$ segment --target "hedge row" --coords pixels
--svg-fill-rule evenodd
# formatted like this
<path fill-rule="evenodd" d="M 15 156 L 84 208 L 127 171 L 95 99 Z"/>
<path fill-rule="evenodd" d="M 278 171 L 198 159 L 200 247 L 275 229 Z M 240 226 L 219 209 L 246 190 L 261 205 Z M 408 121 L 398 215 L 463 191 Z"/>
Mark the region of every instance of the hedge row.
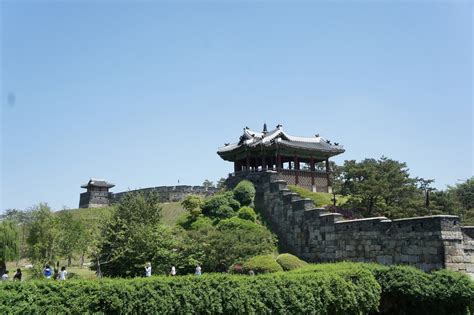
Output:
<path fill-rule="evenodd" d="M 416 268 L 405 266 L 383 266 L 375 264 L 355 263 L 344 262 L 333 264 L 315 264 L 290 272 L 294 274 L 309 274 L 330 273 L 336 270 L 340 273 L 363 269 L 371 272 L 382 288 L 379 310 L 378 314 L 474 314 L 474 281 L 470 280 L 467 275 L 447 270 L 442 270 L 431 273 L 426 273 Z"/>
<path fill-rule="evenodd" d="M 352 272 L 342 272 L 297 274 L 281 273 L 257 276 L 241 276 L 222 274 L 204 275 L 200 277 L 193 276 L 173 277 L 160 277 L 129 279 L 106 279 L 94 281 L 72 280 L 63 282 L 53 281 L 34 281 L 19 283 L 9 282 L 0 284 L 0 314 L 66 313 L 175 314 L 335 314 L 355 314 L 368 313 L 377 309 L 380 297 L 380 287 L 371 273 L 366 270 L 357 270 Z"/>

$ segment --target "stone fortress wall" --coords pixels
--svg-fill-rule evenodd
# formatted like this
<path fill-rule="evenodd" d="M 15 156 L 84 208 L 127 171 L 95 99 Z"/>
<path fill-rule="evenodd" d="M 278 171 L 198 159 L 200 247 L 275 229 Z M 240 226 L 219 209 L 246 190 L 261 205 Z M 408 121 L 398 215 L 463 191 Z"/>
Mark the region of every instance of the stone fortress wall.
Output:
<path fill-rule="evenodd" d="M 351 220 L 345 220 L 341 214 L 328 212 L 323 208 L 315 208 L 311 200 L 302 198 L 288 189 L 287 184 L 276 172 L 269 171 L 265 172 L 244 173 L 228 178 L 225 184 L 231 188 L 244 179 L 252 181 L 256 187 L 255 206 L 265 218 L 279 238 L 283 249 L 311 262 L 325 262 L 346 260 L 364 262 L 376 262 L 387 265 L 392 264 L 409 264 L 427 271 L 444 268 L 467 273 L 474 277 L 474 227 L 462 227 L 457 216 L 441 215 L 393 220 L 383 217 L 379 217 Z"/>
<path fill-rule="evenodd" d="M 144 193 L 154 192 L 158 193 L 160 198 L 160 202 L 178 202 L 183 200 L 186 196 L 191 195 L 197 195 L 205 197 L 215 194 L 219 189 L 212 187 L 197 186 L 181 185 L 175 186 L 160 186 L 141 189 L 131 190 L 123 192 L 116 193 L 112 193 L 110 201 L 111 203 L 115 203 L 119 201 L 124 195 L 131 193 L 143 192 Z"/>

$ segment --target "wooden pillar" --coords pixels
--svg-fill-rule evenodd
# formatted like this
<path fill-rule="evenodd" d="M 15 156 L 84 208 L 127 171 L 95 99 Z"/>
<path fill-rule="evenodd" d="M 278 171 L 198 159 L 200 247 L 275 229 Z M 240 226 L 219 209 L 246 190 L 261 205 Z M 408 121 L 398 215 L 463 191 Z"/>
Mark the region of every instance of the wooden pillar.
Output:
<path fill-rule="evenodd" d="M 234 161 L 234 173 L 237 173 L 239 170 L 239 162 L 238 161 Z"/>
<path fill-rule="evenodd" d="M 249 171 L 250 169 L 250 159 L 247 155 L 246 160 L 246 170 Z"/>
<path fill-rule="evenodd" d="M 326 168 L 327 184 L 328 187 L 331 186 L 330 177 L 330 173 L 329 160 L 327 157 L 325 163 Z"/>
<path fill-rule="evenodd" d="M 277 170 L 279 170 L 283 168 L 282 165 L 282 161 L 281 156 L 279 153 L 277 156 Z"/>
<path fill-rule="evenodd" d="M 262 156 L 262 170 L 263 172 L 266 168 L 266 157 L 264 156 Z"/>
<path fill-rule="evenodd" d="M 311 178 L 311 182 L 314 189 L 315 181 L 315 165 L 314 158 L 311 158 L 310 161 Z"/>
<path fill-rule="evenodd" d="M 298 157 L 296 156 L 294 156 L 294 161 L 295 177 L 295 185 L 298 185 L 299 180 L 298 176 L 299 170 L 299 164 Z"/>

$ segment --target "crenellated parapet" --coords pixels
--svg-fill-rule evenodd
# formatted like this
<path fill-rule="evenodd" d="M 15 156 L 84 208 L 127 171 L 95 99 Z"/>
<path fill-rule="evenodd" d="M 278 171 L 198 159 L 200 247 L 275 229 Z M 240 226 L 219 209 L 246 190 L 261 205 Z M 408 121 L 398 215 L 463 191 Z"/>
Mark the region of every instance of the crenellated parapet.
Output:
<path fill-rule="evenodd" d="M 267 171 L 268 172 L 235 174 L 227 179 L 226 184 L 231 188 L 244 179 L 252 181 L 256 187 L 256 208 L 264 217 L 279 238 L 282 249 L 312 262 L 327 262 L 344 260 L 366 262 L 376 262 L 387 265 L 394 264 L 405 264 L 412 265 L 427 271 L 444 268 L 465 272 L 474 276 L 474 227 L 461 227 L 459 217 L 450 215 L 441 215 L 391 220 L 385 217 L 377 217 L 353 220 L 345 220 L 341 214 L 329 212 L 322 208 L 315 208 L 311 200 L 302 198 L 288 189 L 286 183 L 277 172 Z"/>

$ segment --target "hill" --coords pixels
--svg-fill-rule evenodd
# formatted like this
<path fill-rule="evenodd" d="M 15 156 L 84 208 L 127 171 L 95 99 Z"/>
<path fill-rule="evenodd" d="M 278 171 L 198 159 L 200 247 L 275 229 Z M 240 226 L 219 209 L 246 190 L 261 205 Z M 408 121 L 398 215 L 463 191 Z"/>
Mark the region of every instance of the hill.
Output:
<path fill-rule="evenodd" d="M 74 219 L 79 219 L 87 225 L 85 226 L 96 226 L 102 220 L 110 215 L 113 207 L 105 207 L 103 208 L 83 208 L 63 210 L 61 211 L 68 211 L 72 213 Z M 162 203 L 162 219 L 163 223 L 169 226 L 174 226 L 176 223 L 179 216 L 186 211 L 179 202 L 172 202 L 168 203 Z"/>

